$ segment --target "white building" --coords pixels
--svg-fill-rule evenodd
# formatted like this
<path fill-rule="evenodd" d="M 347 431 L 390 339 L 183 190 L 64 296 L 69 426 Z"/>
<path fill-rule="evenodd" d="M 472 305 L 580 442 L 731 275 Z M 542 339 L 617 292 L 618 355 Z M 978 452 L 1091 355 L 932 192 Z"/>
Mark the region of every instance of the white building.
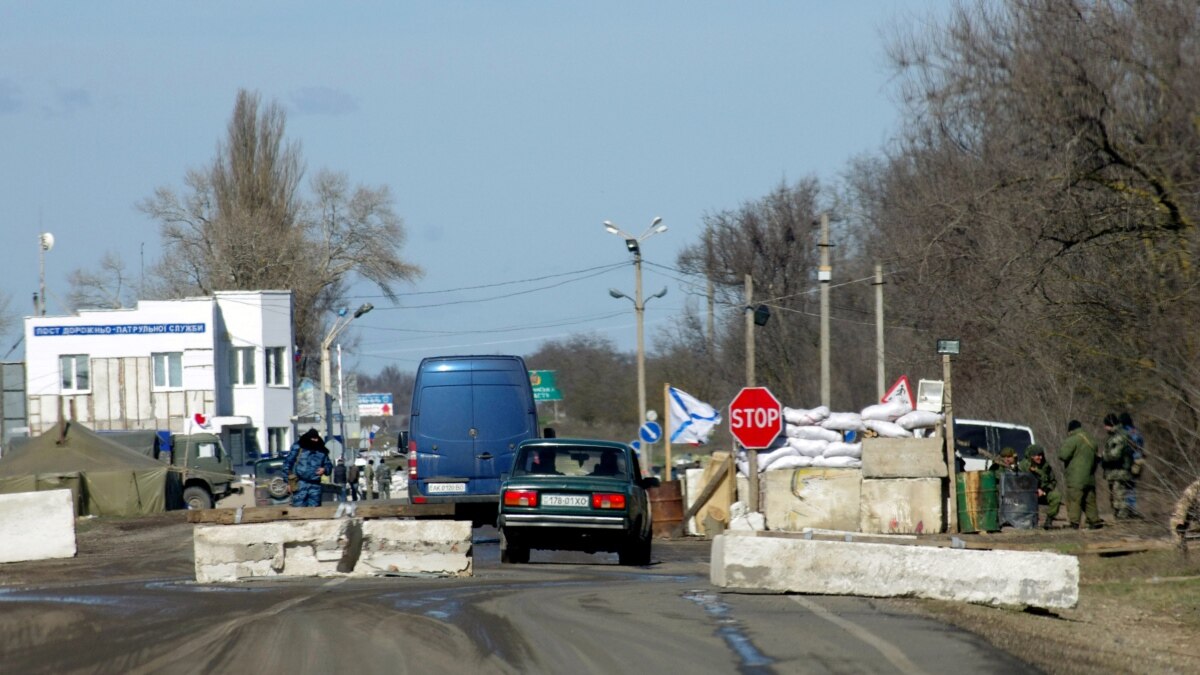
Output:
<path fill-rule="evenodd" d="M 291 291 L 237 291 L 181 300 L 141 301 L 134 309 L 84 310 L 73 316 L 38 316 L 25 318 L 26 390 L 30 434 L 36 435 L 51 429 L 62 415 L 97 430 L 158 429 L 177 433 L 203 431 L 219 432 L 236 465 L 249 463 L 258 457 L 284 453 L 292 444 L 292 417 L 294 413 L 292 303 Z"/>

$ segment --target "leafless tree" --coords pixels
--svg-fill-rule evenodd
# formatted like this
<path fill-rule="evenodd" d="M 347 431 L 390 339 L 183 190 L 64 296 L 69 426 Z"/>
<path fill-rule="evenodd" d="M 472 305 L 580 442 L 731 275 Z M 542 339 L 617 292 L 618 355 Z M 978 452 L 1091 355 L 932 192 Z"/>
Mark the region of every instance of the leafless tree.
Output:
<path fill-rule="evenodd" d="M 117 253 L 110 251 L 103 254 L 96 269 L 76 268 L 69 275 L 68 280 L 70 287 L 67 297 L 67 301 L 71 311 L 86 308 L 117 308 L 128 306 L 136 301 L 136 290 L 131 286 L 127 275 L 125 263 Z"/>

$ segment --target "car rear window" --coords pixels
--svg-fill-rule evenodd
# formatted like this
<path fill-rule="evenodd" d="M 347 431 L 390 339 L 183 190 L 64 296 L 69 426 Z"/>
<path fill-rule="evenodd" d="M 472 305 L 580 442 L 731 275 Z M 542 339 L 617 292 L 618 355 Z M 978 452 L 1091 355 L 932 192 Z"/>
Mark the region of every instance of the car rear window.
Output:
<path fill-rule="evenodd" d="M 513 476 L 530 475 L 604 476 L 627 477 L 629 472 L 625 452 L 611 448 L 566 447 L 558 446 L 542 446 L 522 449 L 516 460 L 513 470 Z"/>

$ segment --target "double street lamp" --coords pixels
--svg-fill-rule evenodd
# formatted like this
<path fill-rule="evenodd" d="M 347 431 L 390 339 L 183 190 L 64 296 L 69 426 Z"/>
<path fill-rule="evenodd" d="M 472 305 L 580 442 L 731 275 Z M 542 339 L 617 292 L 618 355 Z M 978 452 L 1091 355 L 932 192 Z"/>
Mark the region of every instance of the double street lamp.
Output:
<path fill-rule="evenodd" d="M 641 242 L 658 233 L 665 232 L 668 228 L 662 223 L 662 217 L 655 217 L 646 231 L 640 236 L 634 236 L 622 230 L 610 221 L 604 221 L 605 231 L 623 238 L 627 249 L 634 256 L 635 278 L 635 297 L 631 298 L 617 289 L 610 289 L 609 294 L 615 298 L 626 298 L 632 301 L 635 309 L 637 337 L 638 418 L 638 426 L 645 420 L 646 409 L 645 362 L 644 335 L 644 316 L 645 302 L 649 299 L 664 297 L 667 292 L 665 287 L 659 292 L 644 300 L 642 288 L 641 258 L 640 247 Z"/>
<path fill-rule="evenodd" d="M 369 303 L 364 303 L 350 315 L 345 308 L 339 311 L 338 316 L 333 325 L 321 344 L 321 387 L 326 425 L 326 440 L 333 435 L 332 416 L 331 373 L 331 346 L 337 337 L 352 321 L 373 310 L 373 305 Z"/>

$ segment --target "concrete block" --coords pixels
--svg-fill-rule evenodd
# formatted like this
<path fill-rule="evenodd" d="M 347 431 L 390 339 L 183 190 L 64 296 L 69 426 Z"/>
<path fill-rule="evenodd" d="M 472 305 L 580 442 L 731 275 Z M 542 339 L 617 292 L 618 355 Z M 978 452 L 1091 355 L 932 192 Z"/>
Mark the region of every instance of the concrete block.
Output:
<path fill-rule="evenodd" d="M 412 520 L 379 519 L 364 521 L 362 528 L 361 554 L 352 574 L 356 576 L 415 573 L 448 576 L 472 576 L 472 530 L 470 521 L 430 520 L 426 521 Z"/>
<path fill-rule="evenodd" d="M 943 438 L 880 438 L 864 438 L 862 450 L 862 466 L 863 478 L 946 478 L 947 470 L 942 445 Z"/>
<path fill-rule="evenodd" d="M 764 489 L 763 502 L 767 529 L 781 531 L 800 531 L 807 528 L 854 531 L 859 529 L 862 474 L 858 469 L 801 468 L 792 470 L 770 471 L 764 473 Z"/>
<path fill-rule="evenodd" d="M 863 480 L 859 531 L 866 533 L 917 534 L 929 534 L 943 531 L 944 507 L 941 478 L 918 478 L 914 479 L 895 479 Z"/>
<path fill-rule="evenodd" d="M 340 518 L 231 525 L 201 525 L 194 529 L 194 553 L 196 580 L 203 583 L 233 581 L 251 578 L 308 576 L 364 576 L 411 573 L 462 576 L 472 573 L 470 523 L 454 521 L 403 521 L 386 519 L 368 520 Z"/>
<path fill-rule="evenodd" d="M 1074 556 L 1043 552 L 987 551 L 875 543 L 851 543 L 729 533 L 714 538 L 709 577 L 714 586 L 799 593 L 877 597 L 918 597 L 1001 606 L 1028 606 L 1044 608 L 1072 608 L 1078 603 L 1079 563 Z"/>
<path fill-rule="evenodd" d="M 0 563 L 74 557 L 76 553 L 75 509 L 71 490 L 50 490 L 41 492 L 28 492 L 0 495 Z"/>

